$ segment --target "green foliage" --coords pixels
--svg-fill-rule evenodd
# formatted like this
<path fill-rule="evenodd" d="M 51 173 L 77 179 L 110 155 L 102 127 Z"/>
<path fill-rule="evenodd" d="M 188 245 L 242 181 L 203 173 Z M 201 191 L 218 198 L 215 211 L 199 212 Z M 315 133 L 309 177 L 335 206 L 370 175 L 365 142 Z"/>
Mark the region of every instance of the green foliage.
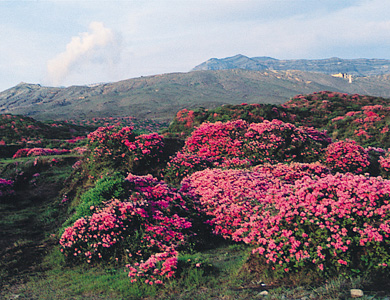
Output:
<path fill-rule="evenodd" d="M 104 201 L 107 201 L 113 198 L 122 199 L 125 195 L 125 187 L 126 183 L 122 174 L 118 172 L 110 175 L 107 175 L 100 179 L 95 183 L 94 187 L 88 190 L 81 195 L 79 202 L 75 209 L 75 213 L 63 224 L 63 229 L 68 226 L 72 224 L 78 219 L 85 216 L 91 216 L 93 212 L 90 207 L 97 207 L 101 205 Z"/>

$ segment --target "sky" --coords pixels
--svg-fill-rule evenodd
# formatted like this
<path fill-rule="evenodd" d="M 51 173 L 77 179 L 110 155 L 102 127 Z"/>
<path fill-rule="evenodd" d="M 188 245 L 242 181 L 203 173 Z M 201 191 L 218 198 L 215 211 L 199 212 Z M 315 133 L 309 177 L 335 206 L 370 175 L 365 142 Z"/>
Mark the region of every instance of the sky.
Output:
<path fill-rule="evenodd" d="M 0 0 L 0 92 L 23 82 L 52 86 L 64 86 L 111 82 L 143 76 L 177 72 L 187 72 L 197 65 L 211 58 L 223 58 L 241 54 L 249 57 L 268 56 L 279 59 L 320 59 L 334 57 L 347 58 L 381 58 L 390 59 L 390 1 L 378 0 L 183 0 L 60 0 L 8 1 Z"/>

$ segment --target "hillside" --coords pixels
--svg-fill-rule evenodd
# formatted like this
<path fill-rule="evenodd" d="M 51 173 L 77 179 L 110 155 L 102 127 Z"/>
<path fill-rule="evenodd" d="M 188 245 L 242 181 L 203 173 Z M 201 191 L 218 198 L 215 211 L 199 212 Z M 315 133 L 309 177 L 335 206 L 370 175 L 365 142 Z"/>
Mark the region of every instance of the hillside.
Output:
<path fill-rule="evenodd" d="M 352 94 L 323 91 L 297 95 L 283 105 L 257 104 L 224 105 L 213 109 L 180 110 L 165 134 L 136 132 L 132 126 L 133 118 L 97 118 L 79 123 L 94 127 L 102 125 L 79 144 L 61 143 L 67 149 L 25 148 L 12 157 L 0 159 L 0 299 L 218 299 L 333 299 L 350 299 L 353 291 L 365 295 L 360 299 L 388 299 L 390 295 L 390 248 L 390 216 L 389 211 L 390 179 L 390 152 L 389 109 L 390 99 Z M 39 122 L 31 118 L 4 114 L 1 125 L 10 132 L 20 133 L 26 141 L 29 134 L 49 133 L 61 123 L 65 132 L 71 122 Z M 177 132 L 181 140 L 169 135 Z"/>
<path fill-rule="evenodd" d="M 15 115 L 5 114 L 0 116 L 0 144 L 26 143 L 27 142 L 41 142 L 42 139 L 48 139 L 52 140 L 57 139 L 70 139 L 79 136 L 86 135 L 90 130 L 90 128 L 64 123 L 66 122 L 49 122 L 43 123 L 32 118 L 23 116 Z"/>
<path fill-rule="evenodd" d="M 19 114 L 29 116 L 39 120 L 56 119 L 60 120 L 77 119 L 89 119 L 93 117 L 121 117 L 130 116 L 143 119 L 171 120 L 179 110 L 202 107 L 207 108 L 214 108 L 224 104 L 259 103 L 281 104 L 298 94 L 306 94 L 324 90 L 347 93 L 369 94 L 373 96 L 390 97 L 390 75 L 367 77 L 356 77 L 351 84 L 345 79 L 337 78 L 324 74 L 299 71 L 258 71 L 236 69 L 232 70 L 202 71 L 183 73 L 174 73 L 137 78 L 111 83 L 87 86 L 73 86 L 65 88 L 47 87 L 34 84 L 21 83 L 14 87 L 0 93 L 0 114 Z"/>
<path fill-rule="evenodd" d="M 362 58 L 358 59 L 341 59 L 336 57 L 325 59 L 312 60 L 306 59 L 280 60 L 269 57 L 256 57 L 250 58 L 243 55 L 239 54 L 232 57 L 222 58 L 223 59 L 212 58 L 193 68 L 194 71 L 203 70 L 243 69 L 260 71 L 265 70 L 299 70 L 307 72 L 317 72 L 326 74 L 347 73 L 356 76 L 370 76 L 381 75 L 390 73 L 390 60 L 382 59 L 366 59 Z"/>

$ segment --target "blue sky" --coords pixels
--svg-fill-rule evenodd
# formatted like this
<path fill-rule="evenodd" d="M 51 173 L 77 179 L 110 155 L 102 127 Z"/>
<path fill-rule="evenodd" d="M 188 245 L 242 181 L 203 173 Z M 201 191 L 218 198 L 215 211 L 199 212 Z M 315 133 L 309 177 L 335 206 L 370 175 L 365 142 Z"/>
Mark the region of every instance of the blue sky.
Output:
<path fill-rule="evenodd" d="M 222 58 L 239 54 L 250 56 L 269 56 L 280 59 L 317 59 L 333 57 L 348 58 L 390 58 L 390 1 L 376 0 L 216 0 L 88 0 L 0 1 L 0 92 L 21 82 L 37 83 L 52 86 L 64 86 L 116 81 L 135 77 L 175 72 L 186 72 L 211 57 Z"/>

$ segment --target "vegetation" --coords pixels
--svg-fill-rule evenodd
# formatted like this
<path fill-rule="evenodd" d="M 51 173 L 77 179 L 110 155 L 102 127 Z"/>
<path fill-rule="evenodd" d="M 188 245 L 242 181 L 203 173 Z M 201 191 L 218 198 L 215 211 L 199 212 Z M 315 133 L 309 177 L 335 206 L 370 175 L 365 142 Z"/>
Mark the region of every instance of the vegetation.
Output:
<path fill-rule="evenodd" d="M 293 124 L 297 126 L 312 127 L 320 131 L 326 131 L 331 138 L 340 140 L 351 139 L 356 141 L 363 147 L 373 147 L 390 148 L 390 135 L 389 131 L 390 121 L 390 100 L 378 97 L 323 91 L 310 94 L 294 96 L 291 100 L 282 105 L 256 104 L 227 105 L 214 109 L 183 110 L 178 112 L 175 118 L 167 130 L 167 134 L 175 136 L 188 136 L 194 129 L 205 121 L 213 122 L 241 119 L 251 123 L 258 123 L 262 121 L 276 119 Z"/>
<path fill-rule="evenodd" d="M 76 143 L 62 143 L 64 148 L 22 148 L 11 156 L 0 160 L 0 243 L 1 297 L 33 299 L 209 299 L 221 297 L 228 299 L 252 299 L 261 297 L 267 290 L 269 299 L 305 297 L 319 299 L 348 298 L 350 288 L 362 288 L 369 297 L 389 297 L 390 239 L 390 150 L 377 147 L 370 138 L 352 140 L 344 127 L 331 128 L 345 116 L 350 117 L 365 115 L 368 119 L 356 123 L 378 139 L 386 140 L 387 100 L 325 92 L 310 95 L 295 97 L 284 105 L 252 105 L 226 106 L 213 110 L 182 111 L 165 133 L 139 133 L 126 124 L 101 126 Z M 327 118 L 322 114 L 323 104 L 327 109 Z M 185 138 L 182 144 L 177 136 Z"/>

